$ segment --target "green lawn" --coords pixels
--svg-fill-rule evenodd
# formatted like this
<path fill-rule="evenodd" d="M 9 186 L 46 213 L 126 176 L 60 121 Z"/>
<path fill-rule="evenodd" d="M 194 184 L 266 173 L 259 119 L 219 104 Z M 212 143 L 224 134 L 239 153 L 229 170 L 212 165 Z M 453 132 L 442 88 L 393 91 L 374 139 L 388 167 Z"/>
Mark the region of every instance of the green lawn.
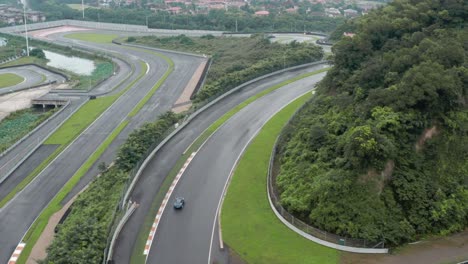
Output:
<path fill-rule="evenodd" d="M 118 98 L 118 95 L 111 96 L 101 97 L 94 100 L 90 100 L 73 115 L 54 133 L 45 141 L 45 144 L 67 144 L 71 142 L 77 135 L 87 127 Z"/>
<path fill-rule="evenodd" d="M 3 73 L 5 74 L 0 74 L 0 88 L 10 87 L 20 83 L 24 81 L 24 78 L 15 74 L 11 73 Z"/>
<path fill-rule="evenodd" d="M 66 38 L 74 39 L 91 42 L 98 43 L 111 43 L 113 39 L 117 38 L 119 36 L 115 34 L 106 34 L 86 33 L 72 33 L 70 34 L 65 35 Z"/>
<path fill-rule="evenodd" d="M 222 229 L 224 241 L 248 263 L 303 263 L 318 264 L 337 263 L 339 259 L 338 251 L 320 245 L 306 239 L 292 231 L 279 221 L 269 205 L 266 189 L 266 179 L 269 163 L 270 155 L 276 139 L 281 130 L 297 109 L 313 96 L 309 93 L 296 100 L 278 113 L 266 124 L 244 153 L 235 172 L 222 208 Z"/>

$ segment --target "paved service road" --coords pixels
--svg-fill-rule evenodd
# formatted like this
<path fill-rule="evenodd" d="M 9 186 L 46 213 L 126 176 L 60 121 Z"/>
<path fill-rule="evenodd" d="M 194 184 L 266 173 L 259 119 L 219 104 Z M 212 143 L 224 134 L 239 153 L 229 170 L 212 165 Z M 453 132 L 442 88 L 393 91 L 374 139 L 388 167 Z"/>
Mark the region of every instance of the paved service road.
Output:
<path fill-rule="evenodd" d="M 322 73 L 290 84 L 260 99 L 243 109 L 224 124 L 201 148 L 186 170 L 174 191 L 170 201 L 176 196 L 183 196 L 186 200 L 186 205 L 183 210 L 177 211 L 170 207 L 165 210 L 158 228 L 148 259 L 148 263 L 204 263 L 209 263 L 209 255 L 218 205 L 222 195 L 224 186 L 235 163 L 249 142 L 258 132 L 265 122 L 279 110 L 300 95 L 312 89 L 315 83 L 321 79 L 326 73 Z M 218 241 L 214 241 L 215 245 L 219 245 Z"/>
<path fill-rule="evenodd" d="M 135 71 L 125 85 L 135 79 L 143 70 L 139 62 L 142 60 L 149 65 L 149 70 L 142 79 L 136 82 L 134 86 L 117 100 L 110 108 L 87 129 L 22 191 L 18 194 L 4 207 L 0 209 L 0 263 L 5 263 L 22 237 L 34 220 L 59 190 L 105 139 L 126 117 L 133 108 L 148 92 L 164 73 L 168 67 L 165 61 L 160 58 L 139 50 L 132 50 L 121 46 L 110 44 L 101 45 L 96 44 L 96 48 L 104 48 L 117 53 L 124 54 L 135 67 Z M 177 66 L 163 86 L 159 89 L 140 113 L 129 120 L 130 122 L 126 129 L 125 133 L 119 135 L 118 140 L 114 141 L 109 149 L 115 151 L 108 156 L 114 155 L 119 143 L 123 142 L 130 131 L 139 126 L 144 122 L 154 120 L 160 112 L 169 110 L 172 105 L 177 99 L 201 61 L 192 57 L 171 54 L 167 54 L 174 61 Z M 178 63 L 191 61 L 191 63 L 181 64 L 186 66 L 179 66 Z M 87 184 L 95 174 L 87 177 Z M 83 42 L 77 41 L 75 45 L 79 45 Z"/>
<path fill-rule="evenodd" d="M 130 263 L 130 258 L 134 246 L 137 242 L 137 236 L 140 230 L 141 226 L 148 212 L 151 208 L 151 204 L 164 179 L 184 151 L 196 138 L 201 133 L 216 120 L 225 113 L 237 105 L 253 95 L 285 80 L 290 79 L 304 73 L 314 71 L 326 67 L 326 65 L 317 65 L 305 69 L 301 69 L 272 76 L 254 83 L 225 98 L 198 116 L 164 146 L 150 162 L 143 172 L 131 195 L 131 200 L 139 203 L 139 206 L 120 233 L 115 246 L 113 260 L 117 263 Z M 189 198 L 187 201 L 187 207 L 192 206 L 192 202 Z M 175 252 L 176 248 L 173 248 L 171 252 Z"/>
<path fill-rule="evenodd" d="M 54 81 L 61 83 L 65 81 L 65 78 L 62 76 L 48 71 L 36 66 L 32 65 L 27 65 L 25 66 L 17 67 L 0 69 L 0 74 L 5 73 L 12 73 L 22 77 L 24 81 L 16 85 L 4 88 L 0 88 L 0 95 L 3 94 L 17 91 L 30 88 L 30 87 L 45 83 L 48 83 Z"/>

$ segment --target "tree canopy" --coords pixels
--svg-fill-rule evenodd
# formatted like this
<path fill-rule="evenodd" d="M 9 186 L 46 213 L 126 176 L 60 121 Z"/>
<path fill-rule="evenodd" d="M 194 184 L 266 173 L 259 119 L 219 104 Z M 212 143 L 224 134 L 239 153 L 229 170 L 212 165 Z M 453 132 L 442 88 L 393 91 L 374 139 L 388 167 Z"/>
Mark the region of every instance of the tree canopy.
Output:
<path fill-rule="evenodd" d="M 443 235 L 462 230 L 468 226 L 468 125 L 467 93 L 468 87 L 467 51 L 468 35 L 467 27 L 468 2 L 461 0 L 397 0 L 350 23 L 342 28 L 354 30 L 355 37 L 344 37 L 334 45 L 333 67 L 318 87 L 317 95 L 297 114 L 285 131 L 280 141 L 280 170 L 276 183 L 283 206 L 300 218 L 317 227 L 342 235 L 376 241 L 384 240 L 394 246 L 430 234 Z"/>

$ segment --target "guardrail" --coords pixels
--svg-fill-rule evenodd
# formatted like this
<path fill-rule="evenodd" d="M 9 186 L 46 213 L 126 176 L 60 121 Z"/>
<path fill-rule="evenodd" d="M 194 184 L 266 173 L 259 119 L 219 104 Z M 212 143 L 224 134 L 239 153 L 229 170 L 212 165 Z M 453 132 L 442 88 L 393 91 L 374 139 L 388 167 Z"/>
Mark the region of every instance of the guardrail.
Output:
<path fill-rule="evenodd" d="M 345 237 L 330 233 L 311 226 L 294 216 L 281 206 L 279 196 L 274 185 L 275 180 L 277 175 L 275 174 L 276 170 L 275 163 L 276 159 L 276 155 L 278 152 L 277 145 L 291 121 L 294 117 L 304 106 L 295 112 L 293 116 L 288 122 L 279 135 L 274 145 L 270 159 L 267 178 L 267 192 L 270 205 L 275 214 L 283 224 L 295 232 L 308 239 L 324 246 L 344 251 L 356 253 L 388 253 L 388 248 L 385 248 L 384 241 L 374 242 L 363 239 L 358 239 Z"/>

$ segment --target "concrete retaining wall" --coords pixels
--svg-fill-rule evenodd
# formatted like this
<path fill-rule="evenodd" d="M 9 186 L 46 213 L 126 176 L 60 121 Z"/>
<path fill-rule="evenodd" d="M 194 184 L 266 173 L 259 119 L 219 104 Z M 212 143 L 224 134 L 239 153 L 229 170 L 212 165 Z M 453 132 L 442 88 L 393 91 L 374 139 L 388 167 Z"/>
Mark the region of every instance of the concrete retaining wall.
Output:
<path fill-rule="evenodd" d="M 182 34 L 191 35 L 204 35 L 208 34 L 217 35 L 222 35 L 221 31 L 193 30 L 175 30 L 163 29 L 147 28 L 146 26 L 138 25 L 107 23 L 96 22 L 75 20 L 60 20 L 56 21 L 28 24 L 27 26 L 30 31 L 36 30 L 64 26 L 72 26 L 89 28 L 94 29 L 117 31 L 126 31 L 136 33 L 154 33 L 167 34 L 178 35 Z M 16 33 L 24 31 L 24 25 L 19 25 L 8 27 L 0 28 L 0 32 L 7 33 Z"/>

